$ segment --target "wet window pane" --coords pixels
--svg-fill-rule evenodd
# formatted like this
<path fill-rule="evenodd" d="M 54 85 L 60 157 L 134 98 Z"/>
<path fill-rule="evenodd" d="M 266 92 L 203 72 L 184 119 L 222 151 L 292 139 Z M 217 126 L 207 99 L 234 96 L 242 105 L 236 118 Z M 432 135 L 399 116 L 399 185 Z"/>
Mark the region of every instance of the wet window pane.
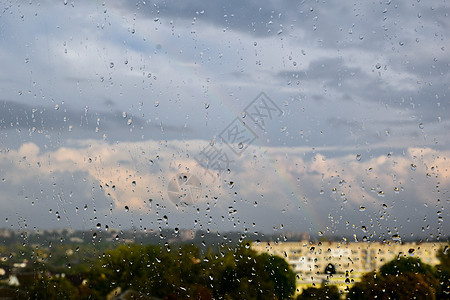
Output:
<path fill-rule="evenodd" d="M 254 299 L 264 297 L 283 299 L 405 297 L 444 298 L 449 296 L 448 214 L 450 181 L 449 96 L 449 5 L 444 1 L 319 2 L 313 1 L 261 3 L 257 1 L 110 1 L 34 1 L 4 2 L 0 7 L 0 295 L 15 298 L 52 298 L 158 297 L 162 299 Z"/>

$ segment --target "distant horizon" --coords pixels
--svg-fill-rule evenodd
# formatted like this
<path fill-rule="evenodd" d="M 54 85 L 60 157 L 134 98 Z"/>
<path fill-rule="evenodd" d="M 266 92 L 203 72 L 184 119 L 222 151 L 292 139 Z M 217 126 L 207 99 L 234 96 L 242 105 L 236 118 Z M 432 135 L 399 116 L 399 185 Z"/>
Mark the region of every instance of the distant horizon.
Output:
<path fill-rule="evenodd" d="M 219 236 L 226 234 L 237 234 L 242 237 L 245 236 L 244 240 L 248 240 L 264 242 L 271 241 L 281 242 L 300 241 L 307 241 L 311 242 L 326 241 L 356 243 L 387 242 L 449 242 L 450 236 L 436 237 L 417 237 L 411 236 L 407 238 L 372 238 L 364 240 L 362 236 L 358 236 L 356 241 L 355 236 L 335 235 L 315 235 L 307 232 L 285 231 L 281 231 L 278 233 L 246 233 L 238 230 L 224 231 L 208 231 L 200 229 L 174 228 L 167 228 L 148 230 L 140 230 L 136 228 L 116 228 L 100 229 L 96 228 L 84 229 L 62 228 L 38 229 L 15 229 L 0 227 L 0 242 L 1 240 L 3 231 L 8 231 L 18 233 L 29 233 L 38 235 L 48 233 L 62 233 L 64 230 L 74 234 L 79 233 L 95 233 L 107 235 L 109 233 L 115 234 L 121 232 L 126 235 L 157 235 L 162 232 L 166 234 L 172 234 L 172 237 L 189 232 L 195 232 L 195 237 L 191 239 L 198 238 L 198 233 L 210 235 L 220 234 Z M 169 236 L 165 236 L 162 240 L 172 238 Z M 189 238 L 184 241 L 189 241 Z"/>

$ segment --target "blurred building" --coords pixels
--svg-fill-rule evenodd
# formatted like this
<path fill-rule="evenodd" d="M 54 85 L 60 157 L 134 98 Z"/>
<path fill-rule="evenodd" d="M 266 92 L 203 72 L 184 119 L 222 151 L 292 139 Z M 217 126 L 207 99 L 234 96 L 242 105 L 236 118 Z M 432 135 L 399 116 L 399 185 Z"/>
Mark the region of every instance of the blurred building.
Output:
<path fill-rule="evenodd" d="M 260 253 L 267 253 L 283 257 L 289 264 L 297 275 L 297 281 L 299 293 L 304 288 L 325 282 L 338 285 L 342 289 L 351 286 L 355 281 L 359 281 L 360 277 L 365 273 L 376 270 L 389 261 L 400 256 L 406 257 L 410 256 L 420 258 L 423 262 L 434 266 L 439 263 L 437 256 L 437 252 L 444 247 L 447 243 L 411 243 L 389 242 L 385 243 L 375 242 L 344 243 L 340 242 L 312 242 L 303 241 L 299 242 L 267 242 L 252 245 L 252 249 Z M 334 275 L 326 271 L 333 270 Z"/>

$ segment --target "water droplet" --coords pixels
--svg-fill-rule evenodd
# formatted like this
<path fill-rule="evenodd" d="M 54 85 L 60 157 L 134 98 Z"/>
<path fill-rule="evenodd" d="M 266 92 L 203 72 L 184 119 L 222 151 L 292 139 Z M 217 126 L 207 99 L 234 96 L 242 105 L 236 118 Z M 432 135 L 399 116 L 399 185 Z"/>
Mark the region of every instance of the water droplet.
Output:
<path fill-rule="evenodd" d="M 321 231 L 319 231 L 318 234 L 319 236 L 323 236 L 323 232 Z"/>
<path fill-rule="evenodd" d="M 127 118 L 127 114 L 124 110 L 124 112 L 122 112 L 122 116 L 123 118 Z"/>
<path fill-rule="evenodd" d="M 101 224 L 99 223 L 98 222 L 96 226 L 98 230 L 99 229 L 101 228 Z"/>
<path fill-rule="evenodd" d="M 356 156 L 356 160 L 359 161 L 361 160 L 362 156 L 361 154 L 357 154 Z"/>
<path fill-rule="evenodd" d="M 361 211 L 361 212 L 366 210 L 366 207 L 362 206 L 361 205 L 359 210 Z"/>
<path fill-rule="evenodd" d="M 132 181 L 132 186 L 135 187 L 136 185 L 136 181 Z"/>
<path fill-rule="evenodd" d="M 376 69 L 380 69 L 381 68 L 381 64 L 379 63 L 378 63 L 375 65 Z"/>
<path fill-rule="evenodd" d="M 241 141 L 238 145 L 239 150 L 240 149 L 243 149 L 244 146 L 242 142 Z"/>
<path fill-rule="evenodd" d="M 392 234 L 392 239 L 395 241 L 401 241 L 401 239 L 399 235 L 398 234 L 394 234 L 393 236 Z"/>
<path fill-rule="evenodd" d="M 411 164 L 410 167 L 411 165 L 411 170 L 415 171 L 417 167 L 415 164 Z"/>
<path fill-rule="evenodd" d="M 129 211 L 129 207 L 127 206 L 125 206 L 125 211 L 128 212 Z"/>
<path fill-rule="evenodd" d="M 424 129 L 424 124 L 422 123 L 420 123 L 419 126 L 420 129 Z"/>
<path fill-rule="evenodd" d="M 399 192 L 399 188 L 398 187 L 394 187 L 394 191 L 397 195 Z"/>
<path fill-rule="evenodd" d="M 92 237 L 94 239 L 98 238 L 97 237 L 97 233 L 94 233 Z"/>
<path fill-rule="evenodd" d="M 208 103 L 203 104 L 205 105 L 205 109 L 208 109 L 210 106 L 210 104 Z"/>
<path fill-rule="evenodd" d="M 154 104 L 155 107 L 158 107 L 160 103 L 159 101 L 155 101 Z"/>
<path fill-rule="evenodd" d="M 59 104 L 56 104 L 55 106 L 55 110 L 59 110 L 60 106 L 59 108 Z"/>
<path fill-rule="evenodd" d="M 111 61 L 109 67 L 112 68 L 114 68 L 114 63 L 112 62 Z"/>
<path fill-rule="evenodd" d="M 409 255 L 413 257 L 415 252 L 415 249 L 414 248 L 410 248 L 408 251 Z"/>

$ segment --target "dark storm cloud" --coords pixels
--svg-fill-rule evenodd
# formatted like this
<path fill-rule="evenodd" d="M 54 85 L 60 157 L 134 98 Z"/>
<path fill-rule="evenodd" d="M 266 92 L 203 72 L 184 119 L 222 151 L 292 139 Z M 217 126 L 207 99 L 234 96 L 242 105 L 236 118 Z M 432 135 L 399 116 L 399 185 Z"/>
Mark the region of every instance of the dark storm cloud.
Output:
<path fill-rule="evenodd" d="M 297 71 L 281 71 L 276 75 L 285 79 L 308 81 L 325 81 L 328 85 L 333 86 L 337 86 L 338 83 L 347 80 L 353 80 L 362 78 L 362 73 L 360 69 L 355 67 L 346 67 L 342 59 L 336 58 L 324 58 L 319 60 L 313 61 L 310 65 L 307 70 Z"/>
<path fill-rule="evenodd" d="M 231 1 L 227 2 L 209 1 L 192 1 L 180 3 L 157 2 L 150 5 L 140 5 L 141 11 L 151 18 L 165 17 L 205 21 L 217 27 L 225 27 L 256 36 L 271 36 L 283 29 L 282 37 L 294 44 L 307 44 L 312 41 L 319 41 L 319 45 L 324 49 L 342 49 L 343 58 L 324 58 L 313 61 L 307 70 L 296 71 L 288 70 L 278 72 L 277 77 L 285 80 L 314 82 L 321 81 L 329 87 L 341 92 L 347 90 L 347 99 L 380 103 L 406 111 L 426 122 L 437 122 L 439 117 L 449 117 L 450 101 L 448 81 L 450 62 L 447 58 L 427 56 L 426 49 L 430 47 L 444 48 L 445 42 L 440 42 L 449 23 L 447 19 L 449 8 L 437 2 L 430 4 L 408 1 L 392 1 L 364 4 L 359 3 L 347 4 L 335 1 L 320 4 L 312 1 L 295 2 L 287 1 L 261 4 L 256 1 Z M 379 58 L 387 62 L 379 71 L 375 66 L 379 61 L 374 59 L 364 71 L 361 65 L 349 65 L 345 50 L 358 49 L 375 55 L 380 50 Z M 391 79 L 385 79 L 385 66 L 390 73 L 389 77 L 397 72 L 406 73 L 411 81 L 421 82 L 423 84 L 414 89 L 386 84 Z M 303 30 L 305 35 L 301 38 L 295 36 L 295 31 L 288 31 L 292 23 L 293 28 Z M 378 79 L 368 75 L 372 71 L 381 75 Z M 412 35 L 409 30 L 415 30 Z"/>
<path fill-rule="evenodd" d="M 5 101 L 0 101 L 0 132 L 8 132 L 13 130 L 17 130 L 25 132 L 24 138 L 40 143 L 41 142 L 49 143 L 59 141 L 54 147 L 61 146 L 60 142 L 65 140 L 55 139 L 62 134 L 62 138 L 97 139 L 107 139 L 111 141 L 120 140 L 124 141 L 131 140 L 140 140 L 152 138 L 172 138 L 179 137 L 180 132 L 187 134 L 192 134 L 190 128 L 182 128 L 170 124 L 152 123 L 141 117 L 128 112 L 125 117 L 123 112 L 113 111 L 109 112 L 101 111 L 94 111 L 87 108 L 80 110 L 70 108 L 63 105 L 52 108 L 43 106 L 34 106 L 17 102 Z M 55 137 L 50 141 L 40 139 L 39 135 Z M 10 139 L 14 138 L 12 134 L 6 136 Z"/>
<path fill-rule="evenodd" d="M 71 126 L 89 130 L 94 130 L 98 127 L 110 129 L 115 125 L 126 125 L 129 119 L 137 126 L 142 126 L 146 123 L 141 117 L 131 116 L 124 118 L 121 113 L 117 112 L 112 113 L 106 112 L 91 112 L 87 109 L 78 112 L 64 107 L 56 106 L 53 108 L 41 106 L 33 106 L 21 103 L 8 101 L 2 101 L 0 104 L 0 125 L 3 130 L 19 128 L 34 130 L 62 130 L 67 129 Z"/>
<path fill-rule="evenodd" d="M 380 74 L 377 78 L 370 76 L 358 66 L 347 66 L 340 58 L 324 58 L 312 62 L 307 69 L 299 71 L 284 70 L 274 74 L 275 78 L 282 78 L 286 81 L 299 81 L 304 84 L 311 83 L 323 83 L 329 88 L 341 93 L 340 100 L 351 100 L 368 102 L 384 103 L 390 107 L 405 110 L 426 122 L 437 122 L 439 117 L 448 119 L 450 107 L 450 88 L 447 81 L 450 63 L 420 64 L 417 68 L 409 67 L 404 71 L 414 79 L 409 79 L 410 85 L 404 87 L 391 85 L 388 79 L 383 79 L 386 75 L 384 68 L 377 69 L 374 65 L 372 70 Z M 322 101 L 320 94 L 314 96 Z M 415 86 L 411 90 L 411 84 Z"/>
<path fill-rule="evenodd" d="M 213 0 L 211 1 L 175 1 L 171 2 L 163 1 L 153 1 L 144 5 L 141 1 L 137 5 L 142 13 L 148 17 L 155 20 L 165 17 L 172 19 L 184 19 L 191 20 L 196 19 L 207 22 L 214 25 L 214 26 L 233 29 L 257 36 L 269 36 L 276 35 L 282 27 L 280 26 L 286 20 L 285 7 L 295 7 L 296 1 L 283 1 L 279 3 L 275 3 L 255 1 L 241 1 L 237 0 L 225 1 Z M 136 10 L 136 4 L 125 0 L 121 5 L 124 9 Z"/>

